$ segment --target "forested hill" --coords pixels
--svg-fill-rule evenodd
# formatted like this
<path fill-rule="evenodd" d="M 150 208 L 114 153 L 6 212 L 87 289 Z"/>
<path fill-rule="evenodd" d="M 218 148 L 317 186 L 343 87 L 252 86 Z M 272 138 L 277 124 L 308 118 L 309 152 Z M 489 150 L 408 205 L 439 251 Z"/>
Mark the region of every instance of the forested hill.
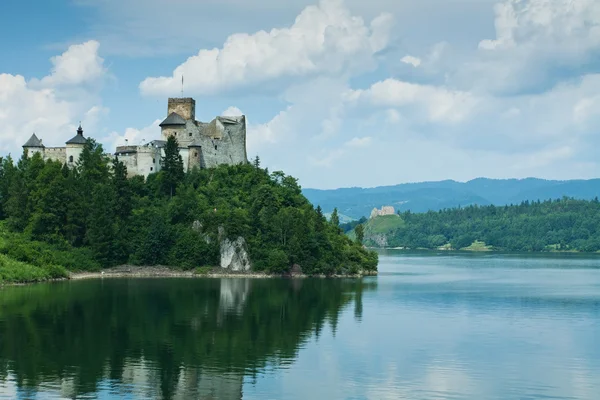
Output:
<path fill-rule="evenodd" d="M 320 205 L 327 214 L 337 207 L 340 215 L 358 219 L 363 216 L 368 216 L 373 208 L 379 208 L 385 205 L 390 205 L 401 211 L 424 212 L 470 205 L 499 205 L 519 204 L 523 201 L 558 199 L 564 196 L 589 200 L 600 196 L 600 179 L 559 181 L 530 178 L 500 180 L 480 178 L 463 183 L 450 180 L 445 181 L 416 183 L 370 188 L 351 188 L 332 190 L 303 189 L 303 193 L 315 206 Z"/>
<path fill-rule="evenodd" d="M 400 247 L 407 248 L 489 250 L 524 251 L 571 251 L 594 252 L 600 251 L 600 202 L 596 199 L 589 201 L 564 198 L 560 200 L 537 202 L 524 202 L 518 205 L 508 206 L 472 206 L 425 213 L 404 212 L 399 215 L 379 217 L 369 220 L 363 224 L 365 234 L 364 243 L 371 246 Z"/>
<path fill-rule="evenodd" d="M 167 143 L 161 171 L 145 178 L 138 176 L 128 180 L 124 163 L 105 157 L 102 146 L 89 139 L 75 168 L 70 168 L 58 162 L 44 161 L 38 153 L 29 158 L 24 155 L 16 164 L 9 156 L 0 162 L 0 227 L 11 234 L 0 234 L 0 255 L 41 268 L 56 264 L 70 269 L 87 265 L 113 266 L 126 263 L 140 265 L 166 265 L 186 269 L 220 265 L 222 243 L 243 241 L 254 270 L 276 273 L 287 272 L 295 263 L 307 274 L 355 273 L 361 270 L 376 270 L 377 254 L 367 251 L 344 235 L 336 223 L 327 222 L 319 207 L 315 209 L 302 194 L 296 179 L 281 172 L 270 172 L 260 167 L 258 158 L 253 165 L 224 166 L 185 173 L 176 140 L 171 138 Z M 0 279 L 16 280 L 24 265 L 0 258 Z M 39 271 L 39 276 L 49 276 L 45 270 Z M 68 260 L 70 253 L 79 260 Z M 83 262 L 86 256 L 93 260 Z"/>

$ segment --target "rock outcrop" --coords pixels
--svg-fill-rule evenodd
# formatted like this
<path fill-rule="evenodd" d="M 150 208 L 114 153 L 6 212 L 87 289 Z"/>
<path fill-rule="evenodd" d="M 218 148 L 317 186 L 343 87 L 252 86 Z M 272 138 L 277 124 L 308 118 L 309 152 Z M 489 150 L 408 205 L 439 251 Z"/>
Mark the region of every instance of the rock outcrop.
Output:
<path fill-rule="evenodd" d="M 251 269 L 251 265 L 247 249 L 246 240 L 242 237 L 238 237 L 233 241 L 226 237 L 223 227 L 219 227 L 219 232 L 221 268 L 228 269 L 232 271 L 247 271 Z"/>

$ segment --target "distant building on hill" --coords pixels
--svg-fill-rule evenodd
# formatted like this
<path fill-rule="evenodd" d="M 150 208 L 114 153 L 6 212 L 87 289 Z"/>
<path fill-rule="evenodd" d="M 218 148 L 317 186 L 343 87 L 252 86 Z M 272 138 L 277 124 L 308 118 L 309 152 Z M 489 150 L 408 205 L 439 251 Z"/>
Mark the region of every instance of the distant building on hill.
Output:
<path fill-rule="evenodd" d="M 115 153 L 116 157 L 126 165 L 129 176 L 141 175 L 145 177 L 152 173 L 160 171 L 161 167 L 161 159 L 164 154 L 164 147 L 168 138 L 172 136 L 177 139 L 185 170 L 190 170 L 195 167 L 202 168 L 209 168 L 224 164 L 233 165 L 247 163 L 246 140 L 246 121 L 245 116 L 228 117 L 220 116 L 207 123 L 195 120 L 195 100 L 191 98 L 168 98 L 167 118 L 160 124 L 161 130 L 161 138 L 142 145 L 134 145 L 118 146 Z M 83 135 L 83 128 L 79 126 L 76 136 L 66 142 L 66 147 L 45 147 L 40 139 L 34 133 L 31 137 L 23 146 L 30 156 L 39 152 L 45 160 L 59 161 L 73 167 L 77 162 L 87 140 Z"/>
<path fill-rule="evenodd" d="M 370 218 L 372 219 L 379 216 L 391 215 L 395 215 L 395 211 L 394 207 L 390 206 L 383 206 L 380 210 L 376 208 L 373 209 L 371 213 Z"/>

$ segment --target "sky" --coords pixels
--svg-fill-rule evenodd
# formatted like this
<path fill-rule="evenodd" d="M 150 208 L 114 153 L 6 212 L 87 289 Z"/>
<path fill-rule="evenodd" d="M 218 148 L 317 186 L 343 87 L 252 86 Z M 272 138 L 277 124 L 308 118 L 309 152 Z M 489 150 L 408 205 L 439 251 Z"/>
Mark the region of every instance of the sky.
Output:
<path fill-rule="evenodd" d="M 22 144 L 35 132 L 47 146 L 60 146 L 74 135 L 80 121 L 87 136 L 95 138 L 110 152 L 127 138 L 130 144 L 161 138 L 158 125 L 167 115 L 167 97 L 178 97 L 182 95 L 196 99 L 196 119 L 208 122 L 218 115 L 246 115 L 248 158 L 260 157 L 262 166 L 296 176 L 303 188 L 367 187 L 444 179 L 464 181 L 478 177 L 507 178 L 587 179 L 600 176 L 600 3 L 596 0 L 318 0 L 111 0 L 8 0 L 1 5 L 0 27 L 0 154 L 20 157 Z"/>

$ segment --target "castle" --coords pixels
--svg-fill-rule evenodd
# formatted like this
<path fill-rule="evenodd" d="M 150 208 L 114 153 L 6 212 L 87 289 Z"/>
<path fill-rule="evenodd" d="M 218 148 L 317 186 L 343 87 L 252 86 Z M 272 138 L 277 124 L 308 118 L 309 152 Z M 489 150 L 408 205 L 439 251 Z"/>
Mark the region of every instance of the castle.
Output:
<path fill-rule="evenodd" d="M 376 208 L 373 209 L 371 213 L 370 218 L 371 219 L 381 216 L 391 215 L 395 215 L 395 210 L 393 206 L 383 206 L 380 210 Z"/>
<path fill-rule="evenodd" d="M 130 145 L 120 146 L 116 148 L 115 156 L 126 165 L 129 176 L 141 175 L 145 177 L 152 173 L 160 171 L 161 167 L 161 159 L 164 155 L 164 149 L 167 139 L 171 136 L 175 137 L 179 144 L 179 150 L 182 157 L 185 171 L 195 168 L 209 168 L 224 164 L 233 165 L 247 163 L 246 142 L 246 123 L 245 116 L 229 117 L 220 116 L 207 123 L 195 120 L 195 100 L 191 98 L 168 98 L 167 118 L 160 124 L 161 130 L 161 139 L 140 145 Z M 77 162 L 87 140 L 80 125 L 75 136 L 67 142 L 65 147 L 45 147 L 40 139 L 34 133 L 31 137 L 23 146 L 30 156 L 39 152 L 45 160 L 59 161 L 73 167 Z"/>

